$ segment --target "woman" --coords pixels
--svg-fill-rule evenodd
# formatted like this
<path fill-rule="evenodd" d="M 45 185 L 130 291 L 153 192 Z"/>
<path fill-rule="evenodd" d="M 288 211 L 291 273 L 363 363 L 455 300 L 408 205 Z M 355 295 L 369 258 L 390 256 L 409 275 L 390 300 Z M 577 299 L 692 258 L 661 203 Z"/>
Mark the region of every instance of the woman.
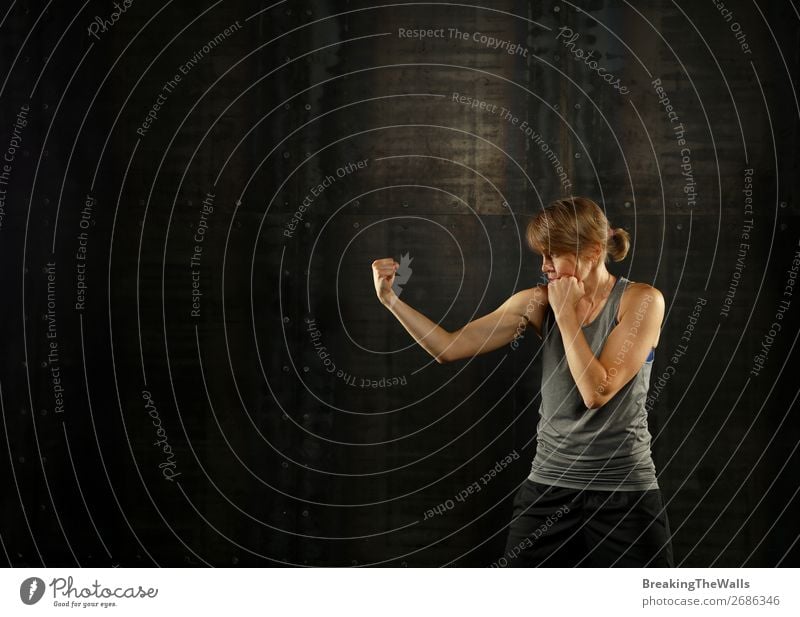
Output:
<path fill-rule="evenodd" d="M 496 310 L 449 333 L 399 299 L 391 290 L 397 263 L 389 257 L 372 263 L 377 296 L 424 349 L 441 363 L 485 353 L 512 342 L 529 324 L 543 340 L 540 418 L 537 429 L 537 447 L 530 474 L 515 495 L 513 516 L 504 555 L 497 562 L 502 566 L 642 566 L 673 567 L 669 527 L 651 456 L 645 404 L 655 347 L 658 342 L 664 311 L 663 295 L 652 286 L 612 275 L 605 267 L 609 258 L 619 262 L 626 256 L 630 241 L 625 229 L 611 228 L 601 209 L 590 198 L 572 197 L 555 201 L 531 220 L 525 237 L 531 249 L 542 257 L 542 270 L 549 282 L 513 294 Z"/>

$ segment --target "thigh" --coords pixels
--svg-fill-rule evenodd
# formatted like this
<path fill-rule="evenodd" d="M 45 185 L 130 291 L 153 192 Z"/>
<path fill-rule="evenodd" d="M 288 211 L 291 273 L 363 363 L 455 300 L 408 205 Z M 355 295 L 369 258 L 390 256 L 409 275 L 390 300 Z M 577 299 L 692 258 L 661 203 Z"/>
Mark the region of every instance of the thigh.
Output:
<path fill-rule="evenodd" d="M 673 567 L 672 547 L 668 520 L 660 490 L 642 491 L 618 491 L 610 492 L 594 491 L 585 496 L 586 516 L 584 534 L 589 548 L 586 562 L 581 564 L 602 567 Z"/>
<path fill-rule="evenodd" d="M 504 567 L 531 567 L 535 566 L 556 567 L 574 566 L 585 553 L 586 548 L 580 532 L 580 491 L 535 483 L 526 479 L 515 495 L 513 513 L 504 554 L 497 562 Z"/>

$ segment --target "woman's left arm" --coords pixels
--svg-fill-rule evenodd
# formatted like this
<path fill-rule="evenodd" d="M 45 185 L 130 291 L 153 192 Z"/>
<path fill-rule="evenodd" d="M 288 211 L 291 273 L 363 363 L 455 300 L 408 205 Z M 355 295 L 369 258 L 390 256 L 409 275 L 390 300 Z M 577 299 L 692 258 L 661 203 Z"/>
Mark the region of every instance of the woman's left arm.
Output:
<path fill-rule="evenodd" d="M 582 287 L 574 277 L 565 277 L 549 283 L 551 301 L 564 344 L 567 362 L 578 389 L 587 408 L 595 409 L 603 406 L 639 371 L 658 339 L 664 314 L 664 300 L 660 290 L 645 284 L 636 284 L 629 287 L 625 311 L 620 316 L 620 322 L 610 333 L 599 357 L 595 357 L 584 335 L 576 315 L 575 306 L 582 293 Z M 553 301 L 554 294 L 558 297 L 558 301 Z"/>

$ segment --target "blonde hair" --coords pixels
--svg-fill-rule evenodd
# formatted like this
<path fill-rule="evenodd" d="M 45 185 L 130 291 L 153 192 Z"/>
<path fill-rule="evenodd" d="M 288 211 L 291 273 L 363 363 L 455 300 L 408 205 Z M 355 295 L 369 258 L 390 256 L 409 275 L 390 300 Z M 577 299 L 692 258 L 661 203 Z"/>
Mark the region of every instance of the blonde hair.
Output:
<path fill-rule="evenodd" d="M 585 197 L 572 196 L 551 202 L 547 207 L 532 218 L 528 224 L 526 231 L 526 240 L 531 249 L 538 254 L 551 253 L 573 253 L 579 256 L 594 244 L 600 245 L 603 260 L 607 262 L 610 258 L 617 262 L 624 259 L 630 249 L 630 234 L 622 228 L 612 228 L 603 212 L 595 202 Z"/>

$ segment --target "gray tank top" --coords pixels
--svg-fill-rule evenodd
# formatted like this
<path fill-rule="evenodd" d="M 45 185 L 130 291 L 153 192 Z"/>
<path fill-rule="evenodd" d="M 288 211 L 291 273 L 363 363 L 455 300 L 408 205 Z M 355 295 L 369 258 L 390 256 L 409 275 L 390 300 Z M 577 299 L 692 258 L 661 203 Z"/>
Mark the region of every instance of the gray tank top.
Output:
<path fill-rule="evenodd" d="M 542 380 L 536 452 L 528 479 L 538 483 L 570 488 L 596 490 L 649 490 L 658 488 L 650 447 L 651 437 L 647 425 L 646 397 L 649 386 L 654 349 L 638 373 L 601 408 L 590 410 L 585 406 L 569 369 L 561 336 L 552 310 L 548 305 L 542 325 Z M 623 292 L 631 281 L 624 277 L 618 277 L 604 307 L 594 321 L 582 329 L 589 345 L 596 357 L 600 354 L 609 333 L 617 324 L 616 317 Z"/>

